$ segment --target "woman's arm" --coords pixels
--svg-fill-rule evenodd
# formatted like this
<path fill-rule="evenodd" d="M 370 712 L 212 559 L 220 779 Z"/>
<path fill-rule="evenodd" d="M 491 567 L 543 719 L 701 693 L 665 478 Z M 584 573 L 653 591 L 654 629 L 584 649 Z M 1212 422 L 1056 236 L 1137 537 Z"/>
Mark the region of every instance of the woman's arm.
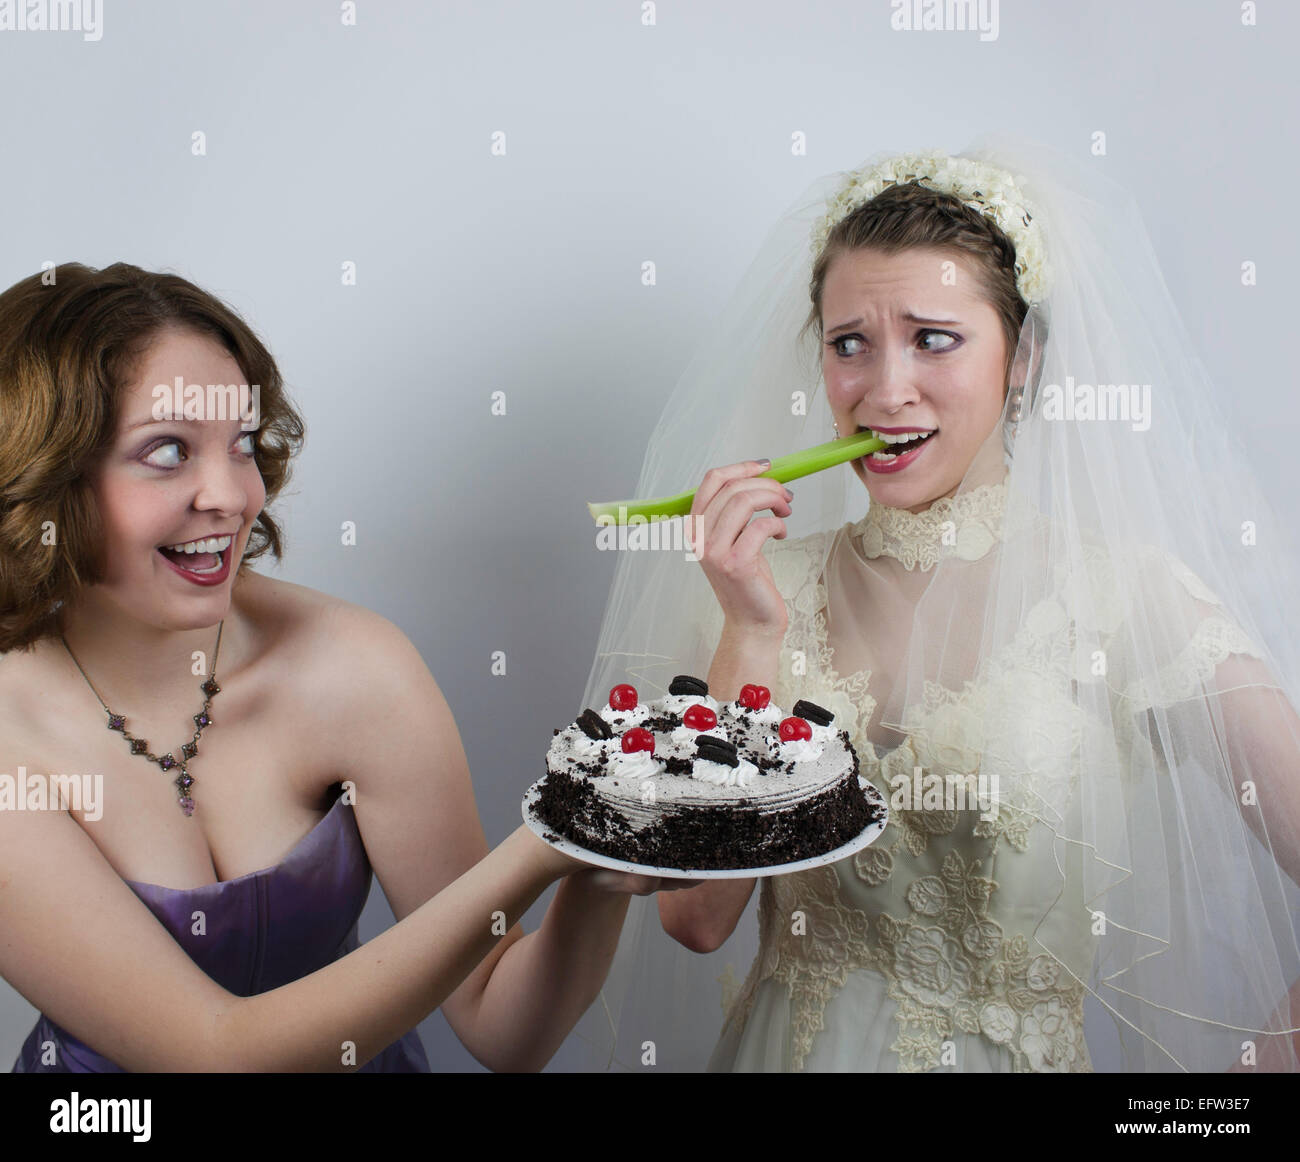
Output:
<path fill-rule="evenodd" d="M 522 827 L 445 891 L 379 937 L 313 974 L 256 997 L 238 998 L 207 977 L 123 880 L 67 811 L 0 811 L 0 973 L 35 1006 L 72 1034 L 129 1071 L 349 1071 L 365 1063 L 431 1011 L 502 938 L 493 934 L 491 912 L 500 908 L 512 924 L 546 886 L 573 866 Z"/>
<path fill-rule="evenodd" d="M 1240 789 L 1248 778 L 1255 784 L 1256 800 L 1248 806 L 1240 793 L 1233 799 L 1247 824 L 1293 883 L 1300 886 L 1300 716 L 1280 688 L 1274 685 L 1245 685 L 1219 694 L 1219 714 L 1212 719 L 1227 735 L 1219 740 L 1234 775 L 1234 785 Z M 1257 1038 L 1257 1060 L 1250 1070 L 1238 1063 L 1230 1071 L 1259 1072 L 1292 1071 L 1300 1060 L 1300 1031 L 1287 1035 L 1282 1030 L 1300 1030 L 1300 980 L 1296 980 L 1279 1003 L 1265 1027 L 1279 1032 L 1277 1036 Z M 1226 684 L 1235 681 L 1275 682 L 1272 674 L 1258 660 L 1237 656 L 1219 667 L 1217 677 Z"/>
<path fill-rule="evenodd" d="M 365 1063 L 439 1007 L 504 937 L 497 933 L 512 928 L 545 888 L 566 868 L 563 860 L 522 825 L 498 847 L 410 915 L 347 956 L 299 980 L 255 997 L 230 999 L 217 1014 L 213 1040 L 216 1068 L 225 1070 L 336 1071 Z M 350 1067 L 342 1063 L 347 1045 L 355 1046 Z"/>
<path fill-rule="evenodd" d="M 1236 810 L 1278 867 L 1295 884 L 1300 885 L 1300 716 L 1265 662 L 1247 653 L 1231 653 L 1216 665 L 1200 696 L 1160 704 L 1158 711 L 1148 704 L 1141 717 L 1141 732 L 1153 750 L 1160 767 L 1168 769 L 1166 750 L 1182 740 L 1206 737 L 1207 724 L 1214 738 L 1214 758 L 1225 763 L 1229 778 L 1215 785 L 1226 811 Z M 1283 1030 L 1300 1030 L 1300 981 L 1293 982 L 1264 1027 L 1277 1032 L 1277 1036 L 1256 1036 L 1257 1059 L 1252 1067 L 1233 1065 L 1232 1071 L 1265 1072 L 1294 1069 L 1300 1060 L 1300 1032 L 1287 1035 Z M 1200 620 L 1226 616 L 1220 608 L 1189 598 L 1175 585 L 1172 599 L 1185 604 L 1189 626 Z"/>
<path fill-rule="evenodd" d="M 742 684 L 774 685 L 789 614 L 762 550 L 769 539 L 783 539 L 786 534 L 784 519 L 792 514 L 791 491 L 761 475 L 769 461 L 747 461 L 708 470 L 692 501 L 690 526 L 694 549 L 724 616 L 724 626 L 707 679 L 711 693 L 721 700 L 735 698 Z M 753 892 L 754 878 L 735 880 L 712 880 L 686 891 L 659 896 L 660 919 L 665 932 L 694 952 L 714 951 L 731 935 Z M 765 509 L 773 514 L 767 518 L 757 515 Z"/>
<path fill-rule="evenodd" d="M 653 890 L 656 882 L 581 869 L 582 882 L 559 896 L 540 940 L 523 941 L 517 921 L 549 884 L 581 867 L 520 827 L 490 854 L 480 827 L 458 737 L 448 709 L 417 653 L 394 626 L 354 606 L 315 611 L 316 632 L 293 640 L 301 713 L 284 716 L 283 729 L 318 734 L 314 754 L 327 756 L 329 771 L 351 781 L 358 828 L 400 922 L 354 952 L 296 981 L 254 997 L 237 997 L 205 975 L 111 866 L 87 833 L 65 812 L 0 812 L 0 975 L 63 1028 L 130 1071 L 348 1071 L 364 1064 L 440 1005 L 480 1058 L 500 1069 L 543 1065 L 600 987 L 627 904 L 616 892 Z M 480 1002 L 493 970 L 512 947 L 514 952 L 486 1005 Z M 5 748 L 0 755 L 12 770 L 23 757 Z"/>
<path fill-rule="evenodd" d="M 754 890 L 755 878 L 733 880 L 709 880 L 691 889 L 659 896 L 659 912 L 664 931 L 693 952 L 706 953 L 716 950 L 731 936 Z M 777 675 L 782 636 L 764 636 L 751 630 L 735 631 L 725 625 L 707 679 L 710 691 L 719 701 L 735 699 L 741 686 L 748 683 L 772 686 Z"/>
<path fill-rule="evenodd" d="M 355 784 L 357 820 L 371 863 L 398 921 L 419 915 L 428 900 L 488 854 L 464 751 L 451 710 L 416 649 L 399 629 L 372 612 L 341 602 L 331 606 L 313 639 L 326 652 L 311 668 L 315 674 L 347 673 L 346 685 L 336 682 L 312 695 L 318 705 L 336 707 L 328 745 L 341 775 Z M 508 932 L 480 948 L 478 959 L 466 965 L 465 981 L 441 1004 L 444 1015 L 464 1046 L 484 1065 L 495 1070 L 535 1070 L 546 1064 L 600 991 L 616 948 L 631 892 L 647 893 L 661 886 L 657 880 L 582 869 L 561 884 L 538 932 L 525 936 L 505 895 L 482 916 L 498 910 L 506 914 Z M 512 801 L 522 796 L 525 775 L 504 778 Z M 422 940 L 402 937 L 395 948 L 423 950 Z M 405 1032 L 428 1012 L 425 1008 L 398 1031 Z M 547 736 L 539 742 L 537 762 L 541 770 Z"/>

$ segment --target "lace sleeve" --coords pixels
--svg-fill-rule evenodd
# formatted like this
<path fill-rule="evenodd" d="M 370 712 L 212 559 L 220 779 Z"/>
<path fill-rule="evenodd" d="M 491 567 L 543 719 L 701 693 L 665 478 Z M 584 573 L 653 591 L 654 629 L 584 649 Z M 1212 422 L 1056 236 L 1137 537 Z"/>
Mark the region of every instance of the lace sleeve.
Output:
<path fill-rule="evenodd" d="M 1269 667 L 1258 644 L 1195 573 L 1171 555 L 1153 549 L 1143 571 L 1162 610 L 1176 610 L 1179 617 L 1161 617 L 1162 623 L 1181 626 L 1181 641 L 1169 636 L 1170 648 L 1142 673 L 1129 663 L 1125 644 L 1137 630 L 1126 618 L 1114 635 L 1108 654 L 1117 663 L 1109 672 L 1115 721 L 1129 741 L 1129 763 L 1137 768 L 1147 762 L 1167 780 L 1171 765 L 1219 773 L 1211 780 L 1218 804 L 1236 810 L 1294 884 L 1300 885 L 1300 790 L 1294 775 L 1300 767 L 1300 715 Z M 1182 794 L 1187 796 L 1191 785 L 1182 783 Z"/>
<path fill-rule="evenodd" d="M 1258 645 L 1223 606 L 1219 598 L 1184 563 L 1163 550 L 1152 548 L 1146 553 L 1141 574 L 1148 589 L 1146 607 L 1169 611 L 1158 627 L 1136 625 L 1130 610 L 1110 637 L 1106 655 L 1110 684 L 1117 712 L 1138 716 L 1150 710 L 1171 707 L 1182 701 L 1244 685 L 1270 685 Z M 1155 663 L 1140 667 L 1134 661 L 1133 635 L 1143 633 L 1155 648 Z"/>

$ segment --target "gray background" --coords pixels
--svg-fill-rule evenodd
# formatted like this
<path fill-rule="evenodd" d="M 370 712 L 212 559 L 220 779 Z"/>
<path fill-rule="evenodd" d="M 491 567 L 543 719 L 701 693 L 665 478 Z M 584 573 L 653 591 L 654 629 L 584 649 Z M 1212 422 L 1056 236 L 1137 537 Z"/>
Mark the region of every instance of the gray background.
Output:
<path fill-rule="evenodd" d="M 308 439 L 283 512 L 290 551 L 278 575 L 376 609 L 406 630 L 442 687 L 461 729 L 489 842 L 498 843 L 518 824 L 520 791 L 539 775 L 550 731 L 577 713 L 615 560 L 597 550 L 583 501 L 630 495 L 661 403 L 773 221 L 816 175 L 852 167 L 878 149 L 963 148 L 984 131 L 1010 129 L 1087 155 L 1094 130 L 1107 133 L 1108 156 L 1094 159 L 1139 199 L 1172 292 L 1271 488 L 1295 495 L 1294 445 L 1300 424 L 1287 357 L 1294 326 L 1281 271 L 1296 268 L 1293 52 L 1300 20 L 1294 4 L 1261 0 L 1258 28 L 1241 27 L 1238 0 L 1002 0 L 996 41 L 971 32 L 892 32 L 888 0 L 664 0 L 647 28 L 639 0 L 443 3 L 360 0 L 358 27 L 342 27 L 336 0 L 104 0 L 104 36 L 0 31 L 1 286 L 54 260 L 173 269 L 230 301 L 267 340 L 307 421 Z M 0 1067 L 9 1067 L 36 1012 L 0 981 Z M 434 1069 L 480 1069 L 436 1013 L 419 1026 Z M 393 922 L 377 883 L 360 925 L 365 940 Z M 1240 287 L 1242 260 L 1259 263 L 1259 287 Z M 340 286 L 341 262 L 358 263 L 358 286 Z M 508 415 L 490 416 L 491 392 L 506 391 Z M 342 521 L 357 522 L 357 547 L 340 545 Z M 507 652 L 507 676 L 490 675 L 492 651 Z M 640 262 L 657 263 L 657 286 L 641 285 Z M 207 133 L 207 157 L 191 156 L 193 131 Z M 791 156 L 793 132 L 807 134 L 807 156 Z M 489 151 L 496 130 L 506 132 L 506 157 Z M 551 1068 L 573 1064 L 566 1046 Z"/>

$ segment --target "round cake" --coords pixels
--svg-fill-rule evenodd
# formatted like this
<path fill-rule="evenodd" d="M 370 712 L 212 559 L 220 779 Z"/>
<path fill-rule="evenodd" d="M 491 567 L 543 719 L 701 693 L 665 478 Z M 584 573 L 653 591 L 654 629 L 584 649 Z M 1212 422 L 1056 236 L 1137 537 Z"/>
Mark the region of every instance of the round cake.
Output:
<path fill-rule="evenodd" d="M 547 754 L 547 772 L 532 808 L 534 817 L 558 835 L 591 852 L 642 865 L 693 870 L 762 868 L 818 857 L 845 845 L 883 816 L 883 805 L 865 795 L 858 778 L 859 762 L 848 735 L 821 706 L 799 700 L 787 716 L 762 686 L 744 685 L 736 701 L 717 703 L 701 679 L 683 675 L 674 679 L 666 696 L 643 704 L 632 685 L 614 686 L 604 709 L 584 711 L 575 722 L 555 732 Z"/>

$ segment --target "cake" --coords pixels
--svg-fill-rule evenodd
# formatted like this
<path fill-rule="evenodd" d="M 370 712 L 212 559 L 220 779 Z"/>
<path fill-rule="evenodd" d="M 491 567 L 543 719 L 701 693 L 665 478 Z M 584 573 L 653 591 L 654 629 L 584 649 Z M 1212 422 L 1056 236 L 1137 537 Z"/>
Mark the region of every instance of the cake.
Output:
<path fill-rule="evenodd" d="M 850 842 L 886 813 L 878 795 L 868 798 L 858 779 L 859 761 L 848 734 L 824 708 L 801 699 L 787 716 L 763 686 L 745 685 L 736 700 L 719 704 L 701 679 L 685 675 L 673 679 L 667 695 L 643 704 L 632 685 L 615 685 L 603 710 L 585 710 L 573 723 L 555 731 L 547 755 L 547 771 L 532 806 L 533 817 L 554 833 L 591 852 L 642 865 L 689 870 L 716 870 L 770 867 L 824 855 Z"/>

